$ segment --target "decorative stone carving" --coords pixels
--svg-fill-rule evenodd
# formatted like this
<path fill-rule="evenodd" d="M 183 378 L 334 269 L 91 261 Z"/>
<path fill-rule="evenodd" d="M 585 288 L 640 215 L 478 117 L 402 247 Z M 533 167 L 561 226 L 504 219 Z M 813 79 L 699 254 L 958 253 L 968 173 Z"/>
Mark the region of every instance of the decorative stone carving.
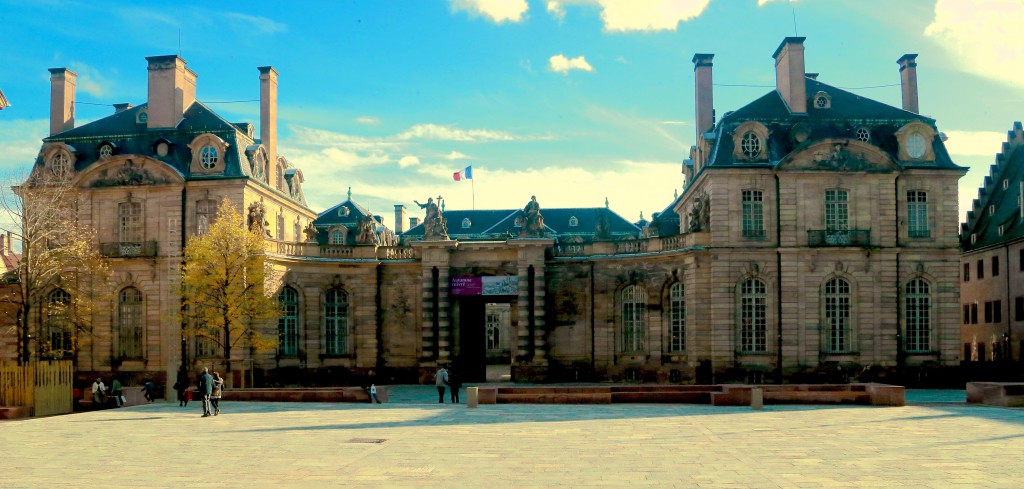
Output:
<path fill-rule="evenodd" d="M 166 179 L 157 179 L 147 170 L 140 167 L 134 163 L 132 159 L 127 159 L 122 167 L 118 169 L 114 174 L 109 176 L 106 170 L 102 170 L 98 178 L 92 182 L 91 187 L 104 187 L 138 185 L 151 185 L 167 183 Z"/>
<path fill-rule="evenodd" d="M 523 226 L 519 234 L 520 238 L 539 238 L 544 236 L 544 226 L 543 217 L 540 212 L 540 208 L 535 196 L 531 196 L 531 201 L 527 203 L 523 210 L 524 216 L 524 221 Z"/>
<path fill-rule="evenodd" d="M 443 217 L 442 212 L 442 207 L 438 207 L 443 201 L 442 196 L 438 195 L 436 204 L 431 196 L 426 204 L 421 204 L 417 201 L 413 200 L 421 209 L 425 209 L 426 213 L 423 223 L 424 229 L 424 240 L 448 240 L 446 221 Z"/>
<path fill-rule="evenodd" d="M 356 243 L 363 245 L 379 245 L 379 239 L 376 233 L 376 222 L 372 216 L 363 216 L 359 222 L 359 233 L 356 238 Z"/>
<path fill-rule="evenodd" d="M 696 197 L 689 213 L 689 221 L 688 232 L 700 232 L 709 230 L 709 197 L 706 193 Z"/>
<path fill-rule="evenodd" d="M 248 208 L 248 228 L 252 231 L 258 231 L 262 235 L 270 238 L 269 223 L 265 218 L 265 209 L 262 202 L 257 201 L 252 203 Z"/>
<path fill-rule="evenodd" d="M 305 233 L 306 242 L 316 242 L 317 240 L 318 230 L 311 221 L 303 230 L 304 235 Z"/>

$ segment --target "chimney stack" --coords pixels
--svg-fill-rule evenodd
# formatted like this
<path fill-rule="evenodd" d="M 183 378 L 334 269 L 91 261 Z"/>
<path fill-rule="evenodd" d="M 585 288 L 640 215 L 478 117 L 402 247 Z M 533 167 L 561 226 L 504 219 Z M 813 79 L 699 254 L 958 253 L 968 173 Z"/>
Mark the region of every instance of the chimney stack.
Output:
<path fill-rule="evenodd" d="M 270 164 L 270 173 L 268 182 L 278 182 L 277 169 L 276 137 L 277 131 L 277 98 L 278 72 L 271 66 L 258 67 L 260 75 L 260 143 L 266 150 Z"/>
<path fill-rule="evenodd" d="M 917 54 L 905 54 L 897 61 L 900 67 L 903 109 L 910 112 L 919 113 L 918 93 L 916 67 L 917 65 L 916 60 Z"/>
<path fill-rule="evenodd" d="M 147 57 L 149 74 L 148 79 L 148 98 L 147 129 L 173 128 L 180 122 L 186 109 L 195 101 L 196 82 L 197 74 L 188 68 L 185 60 L 176 55 L 166 55 L 162 56 Z"/>
<path fill-rule="evenodd" d="M 693 56 L 695 83 L 695 123 L 697 135 L 697 141 L 701 140 L 703 134 L 711 130 L 714 124 L 712 70 L 714 54 L 702 54 L 698 53 Z"/>
<path fill-rule="evenodd" d="M 802 114 L 807 113 L 807 103 L 805 73 L 804 50 L 803 43 L 806 37 L 786 37 L 773 55 L 776 68 L 776 85 L 777 91 L 788 107 L 791 113 Z"/>
<path fill-rule="evenodd" d="M 113 104 L 113 105 L 115 109 L 115 114 L 120 113 L 132 108 L 134 106 L 130 103 L 119 103 L 117 104 Z"/>
<path fill-rule="evenodd" d="M 400 235 L 403 231 L 403 227 L 406 219 L 406 207 L 401 204 L 394 204 L 395 228 L 395 233 Z"/>
<path fill-rule="evenodd" d="M 420 221 L 421 220 L 417 217 L 409 217 L 409 228 L 410 230 L 414 228 L 419 225 Z"/>
<path fill-rule="evenodd" d="M 75 97 L 77 74 L 66 68 L 49 68 L 51 85 L 50 132 L 51 136 L 74 128 Z"/>

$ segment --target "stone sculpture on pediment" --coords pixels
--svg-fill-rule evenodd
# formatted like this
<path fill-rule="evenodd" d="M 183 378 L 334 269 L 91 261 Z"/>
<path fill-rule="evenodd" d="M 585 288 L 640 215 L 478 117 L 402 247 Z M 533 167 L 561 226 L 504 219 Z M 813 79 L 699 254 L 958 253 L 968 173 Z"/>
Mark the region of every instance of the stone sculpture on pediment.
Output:
<path fill-rule="evenodd" d="M 688 232 L 699 232 L 709 230 L 709 219 L 710 215 L 709 206 L 709 198 L 707 194 L 702 194 L 695 198 L 689 214 L 689 221 Z"/>
<path fill-rule="evenodd" d="M 425 209 L 426 213 L 423 223 L 424 229 L 424 240 L 449 240 L 445 219 L 442 214 L 442 207 L 439 206 L 443 201 L 442 197 L 439 195 L 436 203 L 431 196 L 426 204 L 422 204 L 415 200 L 414 201 L 421 209 Z"/>
<path fill-rule="evenodd" d="M 106 169 L 102 170 L 97 178 L 92 182 L 91 187 L 97 187 L 129 186 L 138 185 L 151 185 L 167 183 L 166 179 L 158 179 L 153 176 L 150 171 L 139 166 L 131 159 L 126 159 L 123 166 L 118 168 L 111 176 Z"/>
<path fill-rule="evenodd" d="M 317 229 L 311 221 L 303 230 L 306 240 L 306 242 L 316 242 L 318 233 Z"/>
<path fill-rule="evenodd" d="M 543 217 L 540 212 L 540 208 L 535 196 L 531 196 L 531 201 L 527 203 L 523 210 L 524 220 L 522 228 L 519 234 L 519 238 L 539 238 L 544 236 L 544 224 Z"/>
<path fill-rule="evenodd" d="M 248 208 L 248 229 L 251 231 L 255 231 L 264 236 L 270 237 L 269 227 L 269 223 L 265 218 L 265 209 L 262 202 L 257 201 L 252 203 Z"/>
<path fill-rule="evenodd" d="M 376 222 L 372 216 L 363 216 L 359 222 L 359 232 L 356 238 L 356 243 L 362 245 L 379 245 L 379 239 L 376 233 Z"/>

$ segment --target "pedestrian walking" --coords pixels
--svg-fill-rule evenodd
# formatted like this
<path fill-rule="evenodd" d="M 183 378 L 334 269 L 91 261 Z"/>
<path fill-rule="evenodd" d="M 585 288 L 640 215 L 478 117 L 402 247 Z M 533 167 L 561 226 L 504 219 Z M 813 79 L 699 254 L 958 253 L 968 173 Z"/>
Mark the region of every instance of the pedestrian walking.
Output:
<path fill-rule="evenodd" d="M 199 374 L 199 390 L 199 395 L 203 396 L 203 417 L 214 416 L 210 407 L 210 396 L 213 395 L 213 377 L 210 373 L 210 369 L 206 367 L 203 367 L 203 373 Z"/>
<path fill-rule="evenodd" d="M 448 383 L 450 391 L 450 398 L 452 403 L 460 403 L 460 388 L 462 384 L 460 377 L 457 373 L 453 371 L 449 371 L 448 379 Z"/>
<path fill-rule="evenodd" d="M 213 410 L 213 416 L 219 415 L 220 410 L 219 407 L 219 403 L 221 399 L 224 386 L 224 379 L 220 376 L 219 372 L 213 372 L 213 383 L 210 400 Z"/>
<path fill-rule="evenodd" d="M 141 389 L 142 392 L 144 392 L 144 398 L 149 402 L 154 402 L 155 398 L 155 385 L 150 379 L 146 379 Z"/>
<path fill-rule="evenodd" d="M 180 407 L 185 407 L 190 399 L 189 398 L 188 393 L 189 383 L 187 370 L 183 369 L 178 370 L 177 379 L 173 387 L 177 392 L 178 399 Z"/>
<path fill-rule="evenodd" d="M 122 390 L 122 386 L 119 380 L 115 377 L 113 377 L 111 386 L 110 393 L 113 399 L 113 403 L 115 407 L 121 407 L 123 404 Z"/>
<path fill-rule="evenodd" d="M 447 371 L 442 365 L 435 374 L 435 384 L 437 388 L 439 397 L 439 403 L 444 403 L 444 396 L 446 387 L 449 381 L 448 375 Z"/>
<path fill-rule="evenodd" d="M 371 384 L 369 388 L 370 400 L 371 403 L 375 403 L 379 404 L 380 402 L 378 396 L 377 389 L 375 385 L 376 384 Z"/>

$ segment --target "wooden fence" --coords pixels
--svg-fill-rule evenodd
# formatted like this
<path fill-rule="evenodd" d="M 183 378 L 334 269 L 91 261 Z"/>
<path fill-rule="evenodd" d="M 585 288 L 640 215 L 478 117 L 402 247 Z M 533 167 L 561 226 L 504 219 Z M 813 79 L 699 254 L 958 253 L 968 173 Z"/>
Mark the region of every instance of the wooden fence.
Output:
<path fill-rule="evenodd" d="M 73 410 L 72 388 L 73 380 L 73 368 L 70 361 L 53 361 L 51 362 L 39 362 L 24 366 L 0 366 L 0 406 L 8 407 L 19 406 L 30 406 L 34 416 L 44 416 L 69 413 Z"/>

